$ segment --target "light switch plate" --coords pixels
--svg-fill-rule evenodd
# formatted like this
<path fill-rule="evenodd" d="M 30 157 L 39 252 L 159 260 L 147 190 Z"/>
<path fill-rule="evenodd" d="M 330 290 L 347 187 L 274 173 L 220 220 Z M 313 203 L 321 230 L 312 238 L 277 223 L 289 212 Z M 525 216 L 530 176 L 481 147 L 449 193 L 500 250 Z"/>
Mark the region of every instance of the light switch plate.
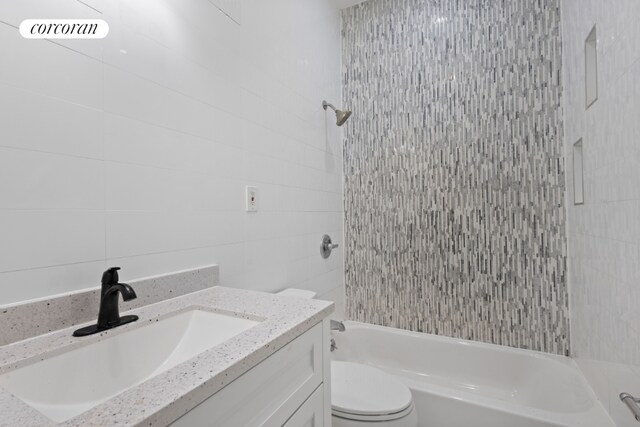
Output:
<path fill-rule="evenodd" d="M 257 187 L 251 186 L 246 186 L 246 212 L 258 212 L 258 191 Z"/>

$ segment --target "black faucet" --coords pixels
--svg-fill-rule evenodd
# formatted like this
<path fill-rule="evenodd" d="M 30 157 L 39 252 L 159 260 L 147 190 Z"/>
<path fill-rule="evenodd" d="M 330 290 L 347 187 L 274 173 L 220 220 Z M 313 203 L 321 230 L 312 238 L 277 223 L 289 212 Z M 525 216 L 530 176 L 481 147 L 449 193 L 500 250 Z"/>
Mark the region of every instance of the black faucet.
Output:
<path fill-rule="evenodd" d="M 133 315 L 119 316 L 119 294 L 122 294 L 124 301 L 129 301 L 138 297 L 132 287 L 127 284 L 119 283 L 118 267 L 112 267 L 103 273 L 101 291 L 100 306 L 97 324 L 89 326 L 76 330 L 72 336 L 80 337 L 94 334 L 126 324 L 138 320 L 138 316 Z"/>

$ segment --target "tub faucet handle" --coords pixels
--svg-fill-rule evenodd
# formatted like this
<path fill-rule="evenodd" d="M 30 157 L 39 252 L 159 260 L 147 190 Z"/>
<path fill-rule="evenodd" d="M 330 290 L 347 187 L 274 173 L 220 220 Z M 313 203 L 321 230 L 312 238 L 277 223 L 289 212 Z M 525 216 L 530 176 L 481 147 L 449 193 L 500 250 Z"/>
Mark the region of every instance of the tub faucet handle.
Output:
<path fill-rule="evenodd" d="M 322 239 L 320 250 L 321 255 L 324 259 L 328 258 L 331 254 L 332 250 L 337 248 L 339 245 L 335 243 L 333 243 L 331 237 L 328 235 L 324 235 Z"/>

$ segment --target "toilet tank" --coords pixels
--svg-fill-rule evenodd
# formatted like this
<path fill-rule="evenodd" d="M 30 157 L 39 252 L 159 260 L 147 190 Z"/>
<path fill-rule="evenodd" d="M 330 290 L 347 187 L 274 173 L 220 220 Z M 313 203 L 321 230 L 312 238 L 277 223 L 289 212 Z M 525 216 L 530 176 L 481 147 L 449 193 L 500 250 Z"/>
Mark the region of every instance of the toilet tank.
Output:
<path fill-rule="evenodd" d="M 295 297 L 299 298 L 312 299 L 317 295 L 317 293 L 309 290 L 305 290 L 293 288 L 287 288 L 277 293 L 277 295 Z"/>

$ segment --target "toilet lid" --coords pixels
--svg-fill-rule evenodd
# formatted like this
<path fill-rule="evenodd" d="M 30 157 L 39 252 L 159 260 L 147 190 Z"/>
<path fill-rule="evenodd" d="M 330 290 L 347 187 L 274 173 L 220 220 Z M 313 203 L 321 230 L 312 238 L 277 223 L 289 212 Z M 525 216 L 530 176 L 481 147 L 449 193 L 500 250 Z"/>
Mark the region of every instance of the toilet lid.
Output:
<path fill-rule="evenodd" d="M 395 414 L 404 415 L 405 410 L 412 405 L 412 396 L 409 388 L 393 377 L 373 367 L 357 363 L 337 361 L 331 361 L 331 383 L 332 409 L 337 413 L 370 416 L 381 416 Z"/>

